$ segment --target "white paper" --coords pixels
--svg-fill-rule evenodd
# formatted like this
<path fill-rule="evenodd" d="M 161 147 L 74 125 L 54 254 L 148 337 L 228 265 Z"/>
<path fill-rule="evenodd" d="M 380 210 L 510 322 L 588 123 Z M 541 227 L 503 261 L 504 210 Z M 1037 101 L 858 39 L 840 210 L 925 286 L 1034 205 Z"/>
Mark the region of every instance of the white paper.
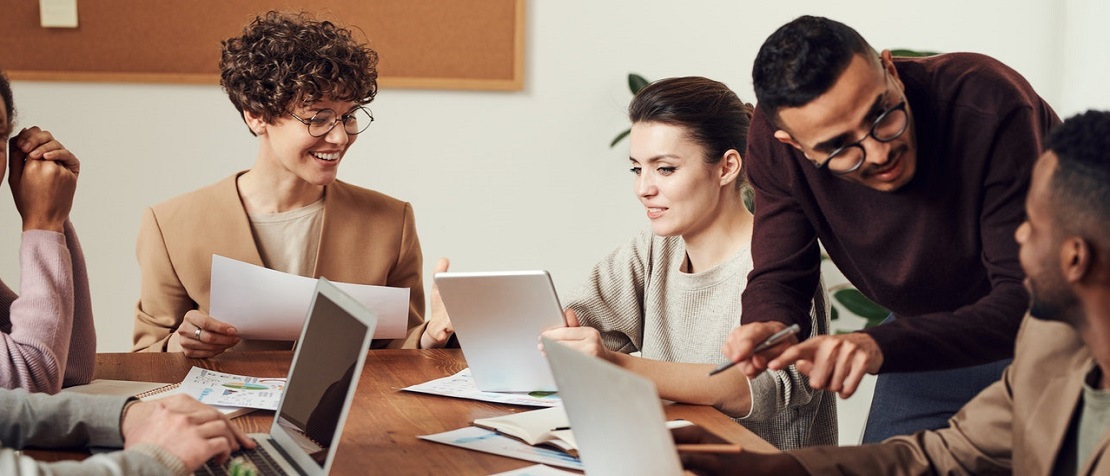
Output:
<path fill-rule="evenodd" d="M 466 427 L 460 429 L 429 435 L 419 436 L 419 438 L 453 446 L 535 462 L 577 470 L 584 470 L 580 460 L 560 451 L 529 445 L 513 438 L 501 435 L 495 432 L 476 427 Z"/>
<path fill-rule="evenodd" d="M 494 474 L 489 476 L 579 476 L 579 473 L 565 471 L 541 464 L 537 464 L 531 466 Z"/>
<path fill-rule="evenodd" d="M 286 384 L 286 378 L 262 378 L 245 376 L 214 371 L 193 366 L 178 388 L 166 394 L 184 393 L 193 397 L 202 403 L 215 406 L 253 408 L 276 411 Z"/>
<path fill-rule="evenodd" d="M 211 317 L 235 326 L 239 336 L 252 339 L 273 340 L 294 340 L 299 337 L 315 290 L 317 279 L 290 274 L 213 254 L 209 313 Z M 378 314 L 378 322 L 373 339 L 394 339 L 406 337 L 410 289 L 335 282 L 336 286 Z"/>
<path fill-rule="evenodd" d="M 561 405 L 561 399 L 557 394 L 546 392 L 515 393 L 509 392 L 484 392 L 477 389 L 470 372 L 470 368 L 466 368 L 456 374 L 403 388 L 402 390 L 459 398 L 508 404 L 543 407 L 552 407 Z"/>
<path fill-rule="evenodd" d="M 503 473 L 499 473 L 489 476 L 582 476 L 577 473 L 566 472 L 562 469 L 558 469 L 545 465 L 533 465 L 517 469 L 510 469 Z"/>
<path fill-rule="evenodd" d="M 40 0 L 40 22 L 42 27 L 51 27 L 76 28 L 78 25 L 77 0 Z"/>

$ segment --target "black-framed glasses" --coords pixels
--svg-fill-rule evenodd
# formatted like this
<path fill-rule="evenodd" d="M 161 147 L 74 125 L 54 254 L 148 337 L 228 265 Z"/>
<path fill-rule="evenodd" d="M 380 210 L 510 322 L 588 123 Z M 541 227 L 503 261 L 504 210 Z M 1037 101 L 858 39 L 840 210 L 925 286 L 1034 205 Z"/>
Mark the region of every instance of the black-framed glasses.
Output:
<path fill-rule="evenodd" d="M 900 137 L 908 128 L 908 115 L 906 109 L 907 101 L 904 99 L 896 105 L 883 111 L 875 120 L 866 135 L 853 143 L 842 146 L 831 153 L 820 163 L 814 164 L 818 169 L 825 168 L 835 175 L 844 175 L 858 170 L 866 160 L 866 152 L 862 144 L 869 136 L 881 143 L 890 142 Z"/>
<path fill-rule="evenodd" d="M 288 113 L 297 120 L 307 126 L 310 135 L 314 137 L 322 137 L 326 135 L 342 120 L 345 132 L 351 135 L 356 135 L 367 129 L 374 119 L 370 110 L 361 106 L 340 117 L 333 109 L 324 109 L 317 112 L 310 118 L 304 119 L 292 112 Z"/>

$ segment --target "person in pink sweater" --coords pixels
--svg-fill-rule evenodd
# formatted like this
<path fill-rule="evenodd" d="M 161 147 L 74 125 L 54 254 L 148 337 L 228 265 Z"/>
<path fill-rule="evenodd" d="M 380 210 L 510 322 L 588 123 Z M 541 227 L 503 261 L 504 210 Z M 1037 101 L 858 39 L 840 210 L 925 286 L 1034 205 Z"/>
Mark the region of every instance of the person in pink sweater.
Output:
<path fill-rule="evenodd" d="M 95 362 L 96 341 L 85 262 L 74 228 L 68 220 L 80 166 L 78 159 L 48 132 L 37 127 L 24 128 L 13 135 L 15 111 L 10 84 L 6 76 L 0 71 L 0 135 L 8 147 L 0 146 L 0 159 L 6 158 L 8 179 L 16 208 L 22 219 L 19 294 L 0 279 L 0 388 L 23 388 L 31 392 L 56 393 L 66 386 L 88 383 L 92 378 Z M 0 164 L 0 182 L 5 177 L 5 167 Z"/>

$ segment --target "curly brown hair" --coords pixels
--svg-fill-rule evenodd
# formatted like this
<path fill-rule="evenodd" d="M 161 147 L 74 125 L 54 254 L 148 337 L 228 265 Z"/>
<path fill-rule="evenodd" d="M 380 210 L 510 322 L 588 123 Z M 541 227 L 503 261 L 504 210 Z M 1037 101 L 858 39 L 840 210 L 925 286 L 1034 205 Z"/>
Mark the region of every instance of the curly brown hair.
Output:
<path fill-rule="evenodd" d="M 254 20 L 243 29 L 243 35 L 223 40 L 220 64 L 221 85 L 241 115 L 244 111 L 261 116 L 267 124 L 292 111 L 296 104 L 310 104 L 320 100 L 351 101 L 363 105 L 372 101 L 377 93 L 378 54 L 368 47 L 355 41 L 349 29 L 340 27 L 329 21 L 319 21 L 309 17 L 306 13 L 292 14 L 270 11 Z"/>

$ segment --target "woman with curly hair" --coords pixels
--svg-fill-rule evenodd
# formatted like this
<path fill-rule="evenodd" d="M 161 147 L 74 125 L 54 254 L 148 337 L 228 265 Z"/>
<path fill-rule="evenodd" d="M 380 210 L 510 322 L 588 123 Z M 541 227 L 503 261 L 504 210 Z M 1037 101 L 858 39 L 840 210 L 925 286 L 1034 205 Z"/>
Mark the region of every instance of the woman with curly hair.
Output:
<path fill-rule="evenodd" d="M 209 314 L 211 260 L 215 254 L 289 273 L 344 282 L 410 288 L 407 340 L 375 341 L 374 346 L 418 347 L 423 331 L 424 292 L 422 278 L 422 257 L 410 203 L 337 180 L 338 167 L 348 149 L 374 120 L 367 106 L 377 93 L 377 53 L 354 40 L 350 31 L 327 21 L 319 21 L 305 16 L 269 12 L 248 24 L 241 35 L 224 41 L 220 64 L 221 84 L 252 134 L 258 138 L 259 150 L 253 167 L 213 184 L 144 210 L 136 249 L 142 277 L 141 294 L 135 311 L 134 351 L 181 351 L 190 357 L 211 357 L 230 349 L 290 348 L 291 342 L 242 339 L 232 326 Z M 424 347 L 444 344 L 425 338 Z"/>

